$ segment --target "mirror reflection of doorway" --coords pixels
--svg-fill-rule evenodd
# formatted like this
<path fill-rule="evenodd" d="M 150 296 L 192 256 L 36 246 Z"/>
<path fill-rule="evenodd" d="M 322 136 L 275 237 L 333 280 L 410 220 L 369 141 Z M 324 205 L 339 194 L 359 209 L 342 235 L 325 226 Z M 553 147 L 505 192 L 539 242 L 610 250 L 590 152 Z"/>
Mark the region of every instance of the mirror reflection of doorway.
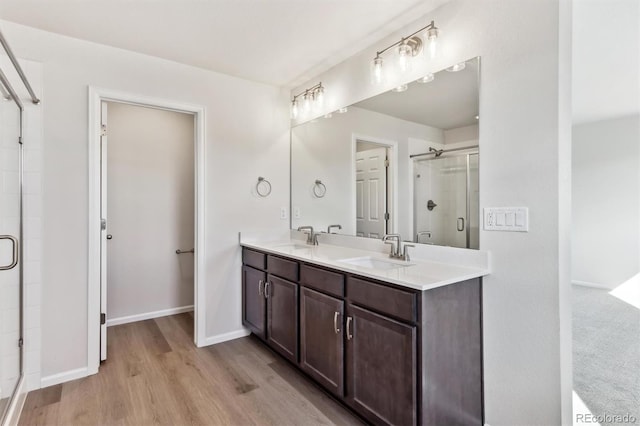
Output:
<path fill-rule="evenodd" d="M 479 249 L 479 196 L 478 151 L 466 152 L 454 152 L 414 159 L 414 241 L 421 243 Z"/>
<path fill-rule="evenodd" d="M 390 169 L 390 146 L 365 141 L 357 140 L 356 145 L 355 167 L 356 185 L 356 236 L 381 239 L 386 234 L 391 232 L 390 222 L 391 218 Z"/>

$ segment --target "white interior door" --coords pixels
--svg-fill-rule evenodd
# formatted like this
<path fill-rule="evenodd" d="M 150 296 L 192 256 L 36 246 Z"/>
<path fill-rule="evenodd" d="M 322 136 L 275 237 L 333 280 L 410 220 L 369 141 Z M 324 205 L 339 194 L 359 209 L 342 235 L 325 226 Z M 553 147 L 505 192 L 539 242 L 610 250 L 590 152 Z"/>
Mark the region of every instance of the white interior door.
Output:
<path fill-rule="evenodd" d="M 108 235 L 107 200 L 107 114 L 107 102 L 101 102 L 101 143 L 100 152 L 101 174 L 101 214 L 102 222 L 101 226 L 100 247 L 101 260 L 100 265 L 100 343 L 100 360 L 103 361 L 107 359 L 107 340 L 106 323 L 107 301 L 107 239 Z"/>
<path fill-rule="evenodd" d="M 363 151 L 356 152 L 356 235 L 373 238 L 381 238 L 386 232 L 387 188 L 386 175 L 387 149 L 382 147 Z"/>

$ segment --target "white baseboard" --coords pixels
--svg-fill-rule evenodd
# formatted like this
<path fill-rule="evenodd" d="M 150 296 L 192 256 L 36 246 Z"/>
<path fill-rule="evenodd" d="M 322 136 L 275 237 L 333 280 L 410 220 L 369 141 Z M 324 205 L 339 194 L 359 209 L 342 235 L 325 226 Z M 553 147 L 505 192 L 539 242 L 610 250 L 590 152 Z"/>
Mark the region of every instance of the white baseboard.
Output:
<path fill-rule="evenodd" d="M 4 426 L 11 426 L 18 425 L 19 419 L 26 399 L 27 393 L 25 386 L 25 381 L 23 376 L 18 383 L 16 393 L 14 398 L 10 402 L 6 415 L 2 424 Z M 0 417 L 0 422 L 2 419 Z"/>
<path fill-rule="evenodd" d="M 74 380 L 78 379 L 83 378 L 89 375 L 88 373 L 87 366 L 82 368 L 76 369 L 44 377 L 42 377 L 41 382 L 41 388 L 47 387 Z"/>
<path fill-rule="evenodd" d="M 587 287 L 603 289 L 607 290 L 611 290 L 614 289 L 610 286 L 604 284 L 598 283 L 587 282 L 585 281 L 573 280 L 571 284 L 581 286 Z"/>
<path fill-rule="evenodd" d="M 251 334 L 250 330 L 244 328 L 242 329 L 226 333 L 208 337 L 204 339 L 204 342 L 198 342 L 198 347 L 202 347 L 211 345 L 248 336 L 250 334 Z"/>
<path fill-rule="evenodd" d="M 156 311 L 139 314 L 111 319 L 108 319 L 106 323 L 107 327 L 129 323 L 172 315 L 193 311 L 195 306 L 190 305 L 186 306 Z"/>

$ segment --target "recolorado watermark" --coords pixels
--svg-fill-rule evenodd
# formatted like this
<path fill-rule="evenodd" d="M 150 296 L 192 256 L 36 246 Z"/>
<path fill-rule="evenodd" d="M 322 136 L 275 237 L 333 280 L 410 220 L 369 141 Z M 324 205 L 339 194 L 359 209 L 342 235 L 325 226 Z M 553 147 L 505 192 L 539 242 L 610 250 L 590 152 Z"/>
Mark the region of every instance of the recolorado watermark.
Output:
<path fill-rule="evenodd" d="M 621 414 L 612 414 L 604 413 L 606 414 L 597 415 L 589 413 L 583 414 L 576 414 L 576 423 L 583 423 L 587 424 L 592 423 L 614 423 L 623 424 L 625 423 L 632 424 L 637 422 L 637 417 L 628 413 L 620 415 Z"/>

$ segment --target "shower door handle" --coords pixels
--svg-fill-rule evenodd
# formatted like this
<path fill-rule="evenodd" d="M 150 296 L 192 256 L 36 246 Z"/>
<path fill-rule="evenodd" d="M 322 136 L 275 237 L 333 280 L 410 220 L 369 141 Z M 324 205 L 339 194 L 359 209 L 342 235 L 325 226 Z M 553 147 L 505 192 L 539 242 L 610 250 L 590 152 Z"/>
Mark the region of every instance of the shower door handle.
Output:
<path fill-rule="evenodd" d="M 465 227 L 465 221 L 463 217 L 459 217 L 457 220 L 457 231 L 461 231 L 460 232 L 464 231 Z"/>
<path fill-rule="evenodd" d="M 17 265 L 19 257 L 18 240 L 14 237 L 10 235 L 0 235 L 0 240 L 10 240 L 12 243 L 12 262 L 8 265 L 0 266 L 0 271 L 11 270 Z"/>

